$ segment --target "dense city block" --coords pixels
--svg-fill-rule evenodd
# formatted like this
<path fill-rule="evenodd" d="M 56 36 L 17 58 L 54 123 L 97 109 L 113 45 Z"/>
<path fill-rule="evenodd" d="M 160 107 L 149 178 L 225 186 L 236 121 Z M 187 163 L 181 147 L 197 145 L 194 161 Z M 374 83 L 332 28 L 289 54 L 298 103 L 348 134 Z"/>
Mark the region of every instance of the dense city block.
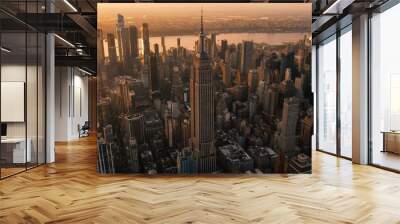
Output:
<path fill-rule="evenodd" d="M 161 42 L 150 46 L 151 23 L 143 23 L 140 29 L 133 25 L 126 26 L 123 15 L 118 15 L 115 32 L 98 31 L 98 159 L 98 171 L 102 173 L 192 174 L 205 173 L 311 173 L 311 136 L 313 132 L 313 99 L 311 89 L 311 42 L 309 36 L 305 36 L 296 42 L 285 42 L 281 44 L 274 44 L 244 40 L 238 43 L 230 43 L 224 39 L 217 41 L 218 33 L 206 33 L 207 25 L 203 20 L 203 14 L 199 20 L 199 37 L 193 44 L 193 49 L 184 48 L 178 36 L 175 47 L 166 48 L 165 37 L 161 36 Z"/>

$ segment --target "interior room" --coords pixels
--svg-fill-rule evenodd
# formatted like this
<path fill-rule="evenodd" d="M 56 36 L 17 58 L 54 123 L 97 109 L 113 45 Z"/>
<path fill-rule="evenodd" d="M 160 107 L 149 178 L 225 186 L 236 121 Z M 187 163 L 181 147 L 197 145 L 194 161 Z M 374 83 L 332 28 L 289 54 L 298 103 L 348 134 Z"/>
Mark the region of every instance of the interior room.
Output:
<path fill-rule="evenodd" d="M 55 142 L 65 142 L 75 140 L 85 136 L 80 136 L 81 127 L 88 123 L 88 88 L 89 76 L 83 72 L 86 72 L 78 67 L 57 67 L 55 69 L 55 73 L 57 74 L 55 82 L 56 83 L 55 102 L 56 107 L 55 112 L 56 116 L 55 125 L 56 130 L 55 135 Z"/>
<path fill-rule="evenodd" d="M 140 3 L 171 2 L 164 0 L 1 0 L 0 5 L 0 115 L 1 134 L 0 155 L 0 223 L 314 223 L 400 223 L 400 102 L 397 98 L 400 92 L 400 72 L 398 59 L 400 32 L 396 29 L 400 20 L 400 2 L 396 0 L 270 0 L 239 1 L 248 4 L 283 4 L 289 8 L 291 4 L 309 4 L 311 35 L 293 44 L 275 46 L 273 42 L 263 45 L 254 40 L 226 43 L 214 29 L 219 26 L 230 30 L 230 20 L 248 19 L 252 24 L 244 29 L 259 29 L 276 24 L 275 12 L 269 12 L 260 19 L 237 10 L 237 15 L 209 17 L 209 8 L 203 7 L 195 16 L 189 33 L 192 52 L 183 50 L 189 41 L 175 33 L 177 22 L 164 21 L 166 27 L 156 26 L 143 5 L 139 16 L 128 13 L 103 17 L 108 27 L 100 30 L 98 4 L 129 4 L 130 8 Z M 201 129 L 197 123 L 191 127 L 191 101 L 202 91 L 195 92 L 202 83 L 190 78 L 194 74 L 206 76 L 230 86 L 246 83 L 245 87 L 236 89 L 217 86 L 218 91 L 227 89 L 236 97 L 240 91 L 254 91 L 252 96 L 239 101 L 220 93 L 214 100 L 226 97 L 226 101 L 215 101 L 215 114 L 222 113 L 214 122 L 228 129 L 238 129 L 236 137 L 226 142 L 240 142 L 242 148 L 231 150 L 237 158 L 220 162 L 236 172 L 225 174 L 221 172 L 198 173 L 198 154 L 189 151 L 198 143 L 194 133 L 208 134 L 214 132 L 209 119 Z M 170 132 L 192 137 L 179 152 L 170 160 L 159 159 L 177 166 L 171 173 L 161 172 L 160 163 L 146 163 L 160 144 L 165 144 L 167 150 L 174 151 L 176 139 Z M 265 160 L 255 158 L 249 168 L 241 165 L 263 145 L 255 137 L 256 147 L 250 149 L 242 145 L 250 140 L 241 137 L 241 132 L 250 137 L 263 135 L 272 146 L 263 151 Z M 164 95 L 154 91 L 144 97 L 136 90 L 153 85 L 152 70 L 162 71 L 170 85 L 164 86 Z M 130 169 L 115 171 L 114 160 L 147 168 L 146 172 Z M 250 126 L 240 115 L 258 111 L 261 119 Z M 303 87 L 312 89 L 307 101 L 285 100 L 286 95 L 304 96 Z M 177 107 L 190 112 L 179 125 L 172 119 Z M 159 110 L 165 110 L 160 117 L 139 110 L 148 104 Z M 292 157 L 280 152 L 293 141 L 296 155 Z M 166 136 L 165 141 L 140 142 L 139 135 L 152 140 L 160 140 L 155 130 Z M 279 166 L 255 167 L 264 162 L 281 161 Z M 175 92 L 182 93 L 185 103 L 178 107 Z M 209 115 L 214 108 L 210 99 L 207 109 L 196 110 Z M 163 39 L 156 29 L 168 29 L 171 33 Z M 224 121 L 238 119 L 237 125 L 225 126 Z M 266 125 L 256 133 L 252 128 L 265 121 Z M 207 94 L 215 94 L 214 89 L 202 86 Z M 217 148 L 215 158 L 220 159 L 224 151 Z M 269 105 L 283 104 L 282 109 L 273 110 Z M 122 70 L 134 78 L 120 78 Z M 105 117 L 115 126 L 99 122 Z M 123 56 L 134 51 L 138 53 L 133 58 Z M 105 79 L 105 73 L 113 73 L 113 79 Z M 117 135 L 126 137 L 121 142 L 115 141 Z M 255 63 L 240 63 L 248 57 Z M 257 92 L 268 93 L 267 97 L 258 97 Z M 190 15 L 189 9 L 182 8 L 182 13 Z M 289 23 L 295 29 L 302 23 Z M 253 104 L 261 99 L 263 103 L 257 107 Z M 127 116 L 131 110 L 135 110 L 135 116 Z M 111 149 L 126 152 L 113 154 Z M 174 97 L 161 102 L 166 95 Z M 125 125 L 114 125 L 123 119 Z M 115 110 L 120 105 L 127 111 Z M 271 74 L 269 79 L 259 74 Z M 122 36 L 130 38 L 124 43 Z M 293 126 L 287 124 L 297 119 Z M 303 52 L 311 52 L 308 58 Z M 164 40 L 168 46 L 163 50 Z M 279 116 L 272 116 L 278 110 Z"/>
<path fill-rule="evenodd" d="M 2 50 L 1 55 L 1 138 L 1 178 L 6 177 L 39 166 L 45 162 L 45 116 L 44 112 L 45 108 L 45 76 L 44 72 L 45 60 L 44 55 L 45 35 L 32 29 L 24 29 L 24 31 L 2 32 L 1 37 Z"/>
<path fill-rule="evenodd" d="M 365 84 L 367 97 L 366 102 L 368 106 L 363 108 L 367 111 L 365 115 L 368 121 L 366 137 L 370 143 L 368 155 L 364 158 L 372 165 L 395 171 L 399 171 L 398 134 L 398 115 L 396 95 L 398 88 L 394 55 L 398 46 L 394 41 L 397 34 L 391 28 L 398 15 L 399 6 L 387 7 L 370 12 L 371 17 L 369 20 L 370 26 L 368 31 L 370 42 L 366 43 L 366 54 L 370 56 L 367 69 L 370 80 Z M 354 94 L 352 82 L 361 82 L 350 75 L 354 72 L 354 55 L 352 51 L 356 42 L 352 36 L 353 34 L 352 24 L 349 17 L 342 17 L 340 26 L 334 31 L 325 30 L 316 41 L 317 71 L 316 75 L 318 79 L 317 84 L 320 95 L 317 91 L 318 106 L 317 123 L 317 150 L 352 160 L 353 155 L 352 148 L 352 125 L 354 113 L 352 113 Z"/>
<path fill-rule="evenodd" d="M 372 15 L 371 22 L 371 30 L 372 34 L 371 41 L 371 84 L 370 88 L 371 92 L 370 106 L 371 110 L 371 130 L 372 154 L 371 162 L 374 164 L 396 170 L 400 169 L 399 141 L 400 115 L 399 101 L 396 96 L 399 94 L 400 78 L 400 71 L 396 64 L 395 56 L 400 46 L 395 42 L 399 36 L 398 32 L 394 32 L 392 28 L 394 22 L 400 18 L 400 6 L 397 5 L 382 13 Z"/>

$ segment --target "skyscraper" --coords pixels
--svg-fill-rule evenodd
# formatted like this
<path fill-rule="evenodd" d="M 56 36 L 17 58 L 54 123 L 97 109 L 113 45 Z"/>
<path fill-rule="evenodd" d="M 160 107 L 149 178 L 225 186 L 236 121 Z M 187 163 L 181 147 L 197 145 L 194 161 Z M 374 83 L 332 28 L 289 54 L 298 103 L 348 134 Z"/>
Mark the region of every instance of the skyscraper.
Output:
<path fill-rule="evenodd" d="M 238 43 L 237 46 L 236 50 L 235 59 L 233 65 L 234 63 L 234 68 L 238 69 L 239 72 L 241 72 L 240 68 L 241 64 L 241 53 L 243 48 L 242 43 Z"/>
<path fill-rule="evenodd" d="M 102 173 L 115 173 L 114 158 L 113 151 L 115 148 L 115 144 L 111 142 L 109 143 L 105 142 L 103 138 L 98 141 L 98 171 Z"/>
<path fill-rule="evenodd" d="M 103 31 L 100 29 L 98 29 L 97 34 L 97 53 L 98 57 L 100 60 L 101 64 L 103 64 L 104 56 L 104 52 L 103 35 Z"/>
<path fill-rule="evenodd" d="M 289 155 L 295 150 L 296 142 L 296 125 L 298 120 L 299 114 L 299 103 L 298 99 L 294 97 L 284 99 L 283 107 L 282 118 L 278 126 L 279 132 L 278 139 L 279 149 Z"/>
<path fill-rule="evenodd" d="M 145 62 L 147 63 L 143 64 L 141 76 L 141 78 L 145 88 L 149 88 L 148 89 L 151 94 L 151 74 L 149 62 Z M 146 58 L 145 61 L 148 61 Z"/>
<path fill-rule="evenodd" d="M 211 69 L 210 59 L 205 49 L 205 35 L 203 31 L 203 16 L 201 13 L 201 26 L 199 38 L 199 50 L 195 58 L 194 63 L 193 73 L 190 81 L 191 87 L 191 131 L 192 147 L 198 160 L 198 172 L 203 173 L 208 173 L 216 171 L 216 151 L 214 145 L 214 100 L 213 79 Z"/>
<path fill-rule="evenodd" d="M 161 62 L 159 52 L 159 47 L 157 43 L 155 44 L 154 45 L 154 53 L 151 53 L 150 60 L 151 83 L 151 88 L 152 93 L 159 93 L 160 89 L 161 75 Z"/>
<path fill-rule="evenodd" d="M 179 59 L 182 55 L 181 41 L 180 38 L 177 38 L 177 55 Z"/>
<path fill-rule="evenodd" d="M 167 101 L 166 104 L 165 114 L 164 119 L 165 135 L 167 139 L 168 145 L 170 147 L 182 146 L 182 140 L 181 121 L 181 114 L 179 102 L 173 101 Z"/>
<path fill-rule="evenodd" d="M 220 57 L 220 58 L 225 60 L 225 55 L 228 48 L 228 44 L 227 40 L 222 40 L 221 43 L 221 49 L 219 57 Z"/>
<path fill-rule="evenodd" d="M 119 101 L 119 107 L 121 111 L 119 112 L 126 114 L 127 114 L 130 112 L 131 106 L 131 99 L 129 90 L 128 83 L 126 79 L 122 79 L 118 80 L 118 95 L 120 100 Z"/>
<path fill-rule="evenodd" d="M 182 103 L 184 99 L 184 95 L 182 77 L 181 71 L 180 71 L 178 66 L 174 66 L 173 71 L 171 83 L 171 99 L 177 102 Z"/>
<path fill-rule="evenodd" d="M 154 93 L 159 91 L 160 90 L 159 86 L 160 80 L 159 81 L 160 76 L 159 72 L 160 68 L 159 63 L 159 55 L 156 53 L 151 53 L 150 60 L 150 76 L 151 86 L 149 83 L 149 85 L 151 88 L 151 93 Z M 155 48 L 158 48 L 158 45 L 155 45 Z"/>
<path fill-rule="evenodd" d="M 107 34 L 108 52 L 108 56 L 110 64 L 115 64 L 117 61 L 116 47 L 115 42 L 115 38 L 114 34 L 110 33 Z"/>
<path fill-rule="evenodd" d="M 146 56 L 147 58 L 150 54 L 150 50 L 149 33 L 149 28 L 147 23 L 143 23 L 142 26 L 142 33 L 143 49 L 143 53 L 146 61 Z"/>
<path fill-rule="evenodd" d="M 214 58 L 217 56 L 217 48 L 216 37 L 216 33 L 211 33 L 211 50 L 210 55 L 211 53 L 211 58 L 215 59 Z"/>
<path fill-rule="evenodd" d="M 226 63 L 222 63 L 221 67 L 222 73 L 222 80 L 225 86 L 227 87 L 231 87 L 232 85 L 232 71 L 231 67 L 227 64 Z"/>
<path fill-rule="evenodd" d="M 198 166 L 197 164 L 197 160 L 194 158 L 192 150 L 188 147 L 184 148 L 179 152 L 177 156 L 177 167 L 178 171 L 176 171 L 180 174 L 192 174 L 197 173 Z"/>
<path fill-rule="evenodd" d="M 118 50 L 117 48 L 119 59 L 120 57 L 120 61 L 122 61 L 122 54 L 123 56 L 122 49 L 122 30 L 124 27 L 124 17 L 122 15 L 118 14 L 117 17 L 117 22 L 115 32 L 116 37 L 118 46 Z"/>
<path fill-rule="evenodd" d="M 115 26 L 122 28 L 123 28 L 125 24 L 124 23 L 124 17 L 122 15 L 118 14 L 117 17 L 117 25 Z"/>
<path fill-rule="evenodd" d="M 97 54 L 98 58 L 97 71 L 99 71 L 98 76 L 98 82 L 100 87 L 103 86 L 104 81 L 106 81 L 106 73 L 103 71 L 105 58 L 104 52 L 104 47 L 103 40 L 104 42 L 103 32 L 100 28 L 97 33 Z"/>
<path fill-rule="evenodd" d="M 127 168 L 129 171 L 134 173 L 139 172 L 139 155 L 137 141 L 136 139 L 131 137 L 129 140 L 129 144 L 126 148 L 127 164 Z"/>
<path fill-rule="evenodd" d="M 164 36 L 161 36 L 161 40 L 162 54 L 165 55 L 166 53 L 165 38 Z"/>
<path fill-rule="evenodd" d="M 247 80 L 247 84 L 249 89 L 249 93 L 253 93 L 255 92 L 259 82 L 257 70 L 254 69 L 250 69 L 248 73 Z"/>
<path fill-rule="evenodd" d="M 129 59 L 129 53 L 130 49 L 129 42 L 129 31 L 124 25 L 124 18 L 122 15 L 118 14 L 116 29 L 116 33 L 118 44 L 118 50 L 120 61 L 126 63 Z"/>
<path fill-rule="evenodd" d="M 240 70 L 242 75 L 247 75 L 250 68 L 251 68 L 251 64 L 253 52 L 253 42 L 251 41 L 243 41 L 241 52 L 240 66 Z"/>
<path fill-rule="evenodd" d="M 156 44 L 154 44 L 154 52 L 158 57 L 159 55 L 159 46 L 156 42 Z"/>
<path fill-rule="evenodd" d="M 144 128 L 145 130 L 144 119 L 144 115 L 141 113 L 137 113 L 125 117 L 127 123 L 129 128 L 129 132 L 130 138 L 134 138 L 138 144 L 141 144 L 145 142 L 145 133 Z"/>
<path fill-rule="evenodd" d="M 132 25 L 130 27 L 129 25 L 130 42 L 130 53 L 132 58 L 136 58 L 138 55 L 138 31 L 136 27 L 137 26 Z"/>
<path fill-rule="evenodd" d="M 122 44 L 123 45 L 119 48 L 122 48 L 122 61 L 126 69 L 130 60 L 130 40 L 129 29 L 124 27 L 121 31 L 122 41 L 121 40 Z"/>
<path fill-rule="evenodd" d="M 211 42 L 212 43 L 210 38 L 205 37 L 204 44 L 205 42 L 205 52 L 209 55 L 207 56 L 211 56 L 212 54 L 212 46 Z"/>

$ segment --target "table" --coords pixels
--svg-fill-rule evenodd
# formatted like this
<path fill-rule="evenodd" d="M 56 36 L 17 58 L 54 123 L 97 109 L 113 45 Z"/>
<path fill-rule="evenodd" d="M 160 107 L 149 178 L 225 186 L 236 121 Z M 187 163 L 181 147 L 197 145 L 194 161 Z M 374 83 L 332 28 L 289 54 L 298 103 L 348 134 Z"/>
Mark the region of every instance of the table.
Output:
<path fill-rule="evenodd" d="M 400 131 L 385 131 L 380 133 L 383 133 L 383 151 L 381 152 L 390 152 L 398 154 L 400 154 Z"/>
<path fill-rule="evenodd" d="M 21 164 L 22 163 L 31 162 L 31 156 L 32 158 L 31 149 L 32 142 L 30 138 L 24 139 L 26 138 L 7 138 L 5 139 L 1 139 L 1 156 L 5 161 L 5 163 Z M 25 148 L 26 143 L 28 143 L 26 147 Z M 25 149 L 26 148 L 26 152 Z"/>

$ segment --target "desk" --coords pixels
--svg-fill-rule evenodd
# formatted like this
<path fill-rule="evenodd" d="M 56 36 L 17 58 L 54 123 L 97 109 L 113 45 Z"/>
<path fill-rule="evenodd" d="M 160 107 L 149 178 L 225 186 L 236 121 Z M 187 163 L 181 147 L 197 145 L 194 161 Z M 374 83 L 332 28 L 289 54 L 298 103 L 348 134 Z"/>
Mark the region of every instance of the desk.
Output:
<path fill-rule="evenodd" d="M 398 154 L 400 154 L 400 131 L 389 131 L 385 132 L 381 132 L 383 133 L 383 152 L 390 152 Z"/>
<path fill-rule="evenodd" d="M 1 156 L 5 161 L 5 163 L 11 163 L 18 164 L 22 163 L 31 162 L 31 149 L 32 141 L 28 138 L 25 142 L 25 138 L 8 138 L 4 139 L 1 139 Z M 25 148 L 26 142 L 28 143 L 25 152 Z"/>

